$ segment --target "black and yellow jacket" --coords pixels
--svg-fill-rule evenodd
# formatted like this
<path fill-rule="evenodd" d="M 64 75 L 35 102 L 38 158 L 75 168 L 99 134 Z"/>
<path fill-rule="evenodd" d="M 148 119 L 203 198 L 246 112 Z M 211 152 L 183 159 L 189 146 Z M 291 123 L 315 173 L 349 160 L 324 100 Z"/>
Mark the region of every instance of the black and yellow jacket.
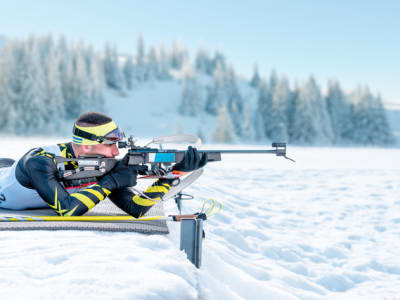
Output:
<path fill-rule="evenodd" d="M 120 208 L 127 213 L 135 217 L 143 216 L 150 208 L 168 192 L 171 187 L 170 182 L 165 179 L 158 180 L 143 193 L 149 198 L 135 194 L 130 188 L 123 188 L 112 191 L 112 192 L 101 186 L 98 182 L 99 178 L 95 178 L 89 182 L 82 186 L 76 187 L 74 192 L 69 192 L 70 188 L 62 181 L 57 176 L 57 169 L 54 158 L 57 154 L 65 158 L 75 158 L 71 143 L 66 143 L 51 147 L 36 148 L 31 150 L 22 157 L 18 162 L 15 171 L 15 175 L 18 182 L 24 187 L 30 189 L 35 189 L 43 200 L 61 216 L 77 216 L 82 215 L 92 208 L 107 197 Z M 65 170 L 77 168 L 77 165 L 73 162 L 65 162 Z"/>

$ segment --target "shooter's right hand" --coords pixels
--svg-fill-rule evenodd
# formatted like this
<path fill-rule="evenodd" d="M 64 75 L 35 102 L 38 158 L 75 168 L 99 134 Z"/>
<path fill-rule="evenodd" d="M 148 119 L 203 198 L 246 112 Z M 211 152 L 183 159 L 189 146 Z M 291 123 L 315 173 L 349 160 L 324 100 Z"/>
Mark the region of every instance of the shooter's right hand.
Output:
<path fill-rule="evenodd" d="M 100 186 L 109 190 L 112 191 L 119 188 L 135 186 L 137 183 L 138 168 L 134 166 L 128 166 L 128 162 L 129 158 L 126 154 L 125 157 L 117 163 L 115 167 L 99 181 Z"/>

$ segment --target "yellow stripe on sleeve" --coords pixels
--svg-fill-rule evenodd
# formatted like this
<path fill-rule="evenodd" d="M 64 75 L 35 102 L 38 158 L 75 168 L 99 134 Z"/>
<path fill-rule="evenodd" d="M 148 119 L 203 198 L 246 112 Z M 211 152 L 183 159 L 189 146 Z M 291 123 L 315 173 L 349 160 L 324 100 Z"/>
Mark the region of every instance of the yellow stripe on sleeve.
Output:
<path fill-rule="evenodd" d="M 97 197 L 100 201 L 104 200 L 104 198 L 105 198 L 103 194 L 96 190 L 92 189 L 86 189 L 83 191 L 88 192 L 92 194 Z"/>
<path fill-rule="evenodd" d="M 160 192 L 165 194 L 169 191 L 168 190 L 166 187 L 162 186 L 150 186 L 150 187 L 146 189 L 145 193 L 146 193 Z"/>
<path fill-rule="evenodd" d="M 103 187 L 102 188 L 103 191 L 107 196 L 111 194 L 111 191 Z"/>
<path fill-rule="evenodd" d="M 134 203 L 138 204 L 136 205 L 147 206 L 151 206 L 155 204 L 157 202 L 146 198 L 143 198 L 137 195 L 134 195 L 132 199 Z M 161 200 L 160 197 L 156 197 L 158 198 L 154 198 L 154 200 Z"/>
<path fill-rule="evenodd" d="M 74 197 L 86 205 L 88 208 L 89 209 L 93 208 L 95 205 L 95 203 L 88 197 L 82 194 L 78 193 L 74 193 L 70 195 Z"/>

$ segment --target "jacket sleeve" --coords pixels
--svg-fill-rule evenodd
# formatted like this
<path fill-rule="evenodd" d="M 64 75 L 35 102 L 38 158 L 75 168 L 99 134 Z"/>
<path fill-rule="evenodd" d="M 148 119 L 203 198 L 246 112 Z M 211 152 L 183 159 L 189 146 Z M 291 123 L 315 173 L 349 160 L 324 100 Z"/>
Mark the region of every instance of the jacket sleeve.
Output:
<path fill-rule="evenodd" d="M 162 197 L 171 189 L 171 184 L 170 180 L 166 179 L 159 179 L 149 187 L 142 193 L 146 196 L 141 195 L 137 195 L 129 188 L 123 188 L 115 190 L 109 195 L 111 201 L 125 212 L 130 215 L 137 218 L 142 216 L 155 204 L 159 201 L 161 201 Z"/>
<path fill-rule="evenodd" d="M 67 192 L 57 179 L 57 168 L 52 158 L 45 156 L 32 156 L 24 164 L 24 171 L 29 176 L 31 185 L 39 194 L 44 201 L 61 216 L 75 216 L 82 215 L 92 208 L 101 201 L 105 199 L 109 193 L 111 192 L 97 184 L 93 185 L 77 192 L 70 194 Z"/>

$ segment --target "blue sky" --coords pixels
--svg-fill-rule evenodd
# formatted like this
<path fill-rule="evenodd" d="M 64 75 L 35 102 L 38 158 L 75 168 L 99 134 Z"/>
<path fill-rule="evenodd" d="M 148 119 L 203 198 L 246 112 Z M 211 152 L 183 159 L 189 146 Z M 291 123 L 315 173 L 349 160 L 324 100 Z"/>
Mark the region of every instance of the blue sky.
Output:
<path fill-rule="evenodd" d="M 162 43 L 169 46 L 173 40 L 179 40 L 189 51 L 192 58 L 198 48 L 202 47 L 213 53 L 219 47 L 233 64 L 237 72 L 246 76 L 251 76 L 254 63 L 258 64 L 261 76 L 267 76 L 273 68 L 279 73 L 285 73 L 293 83 L 296 79 L 300 83 L 312 74 L 324 88 L 329 77 L 337 77 L 345 89 L 352 89 L 358 84 L 368 84 L 374 93 L 381 92 L 385 101 L 400 101 L 399 75 L 400 65 L 400 19 L 397 15 L 400 11 L 400 1 L 363 1 L 359 0 L 311 1 L 302 0 L 283 1 L 225 1 L 127 1 L 118 0 L 110 1 L 43 1 L 24 1 L 16 0 L 2 3 L 0 14 L 0 34 L 10 37 L 26 37 L 29 33 L 40 34 L 53 33 L 54 37 L 63 34 L 70 40 L 75 41 L 82 39 L 93 44 L 97 49 L 101 49 L 106 41 L 116 44 L 120 52 L 134 54 L 138 35 L 142 33 L 146 45 Z"/>

